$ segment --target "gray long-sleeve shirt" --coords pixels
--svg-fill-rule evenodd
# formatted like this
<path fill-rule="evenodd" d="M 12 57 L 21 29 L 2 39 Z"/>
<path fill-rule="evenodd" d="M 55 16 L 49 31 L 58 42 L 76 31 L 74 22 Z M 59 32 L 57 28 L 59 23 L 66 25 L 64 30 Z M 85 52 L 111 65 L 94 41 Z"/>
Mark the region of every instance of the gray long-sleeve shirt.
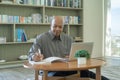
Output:
<path fill-rule="evenodd" d="M 55 38 L 55 37 L 51 31 L 49 31 L 47 32 L 42 34 L 38 36 L 37 37 L 34 43 L 30 49 L 29 54 L 29 59 L 33 59 L 31 57 L 33 56 L 36 51 L 38 51 L 38 49 L 40 49 L 42 54 L 44 55 L 44 59 L 45 58 L 53 56 L 59 57 L 63 57 L 71 52 L 70 51 L 72 40 L 70 36 L 69 38 L 69 36 L 65 34 L 61 34 L 60 37 L 61 38 Z"/>

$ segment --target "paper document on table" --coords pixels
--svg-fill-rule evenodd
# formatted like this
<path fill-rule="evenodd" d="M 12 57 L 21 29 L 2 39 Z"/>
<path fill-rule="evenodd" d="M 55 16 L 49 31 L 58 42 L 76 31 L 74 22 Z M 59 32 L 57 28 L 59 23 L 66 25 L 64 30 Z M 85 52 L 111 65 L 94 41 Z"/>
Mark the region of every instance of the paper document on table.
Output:
<path fill-rule="evenodd" d="M 54 62 L 60 62 L 58 61 L 62 62 L 66 62 L 68 60 L 66 58 L 54 57 L 49 57 L 45 59 L 42 61 L 51 63 Z"/>
<path fill-rule="evenodd" d="M 42 61 L 34 62 L 36 61 L 29 61 L 30 64 L 46 64 L 46 62 Z"/>
<path fill-rule="evenodd" d="M 37 62 L 33 61 L 29 61 L 29 63 L 34 64 L 43 64 L 55 62 L 67 62 L 67 59 L 66 58 L 54 57 L 50 57 L 46 58 L 41 61 Z"/>

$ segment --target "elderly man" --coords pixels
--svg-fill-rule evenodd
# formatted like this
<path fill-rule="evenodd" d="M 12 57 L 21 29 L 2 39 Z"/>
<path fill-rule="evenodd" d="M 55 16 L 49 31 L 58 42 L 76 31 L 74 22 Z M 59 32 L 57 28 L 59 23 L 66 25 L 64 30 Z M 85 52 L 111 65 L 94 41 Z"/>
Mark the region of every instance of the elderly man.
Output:
<path fill-rule="evenodd" d="M 49 31 L 39 35 L 37 37 L 29 52 L 29 60 L 38 61 L 42 60 L 43 58 L 52 57 L 50 56 L 63 57 L 68 57 L 70 52 L 71 44 L 73 41 L 71 37 L 67 35 L 62 33 L 64 25 L 62 24 L 64 24 L 63 19 L 61 16 L 55 16 L 51 22 L 51 26 Z M 54 71 L 49 71 L 48 74 L 48 76 L 65 76 L 77 73 L 77 71 L 58 71 L 52 72 Z M 88 77 L 95 78 L 95 74 L 92 72 L 88 70 L 79 71 L 81 72 L 81 77 Z M 110 80 L 104 77 L 102 77 L 102 80 Z"/>

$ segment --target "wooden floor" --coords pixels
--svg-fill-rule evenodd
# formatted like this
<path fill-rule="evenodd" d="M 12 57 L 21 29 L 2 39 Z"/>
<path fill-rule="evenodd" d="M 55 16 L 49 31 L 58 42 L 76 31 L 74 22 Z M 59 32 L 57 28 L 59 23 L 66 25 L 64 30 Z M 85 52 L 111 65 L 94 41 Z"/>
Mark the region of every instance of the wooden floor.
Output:
<path fill-rule="evenodd" d="M 2 69 L 4 68 L 0 69 L 0 80 L 34 80 L 34 70 L 28 69 L 21 67 L 15 67 L 13 68 L 6 68 Z M 120 65 L 114 65 L 116 66 L 112 65 L 107 65 L 103 66 L 101 71 L 102 75 L 106 76 L 107 77 L 111 80 L 120 80 Z"/>
<path fill-rule="evenodd" d="M 4 69 L 0 69 L 0 80 L 34 80 L 34 71 L 30 69 L 26 69 L 22 67 L 19 67 L 15 68 L 10 68 Z"/>

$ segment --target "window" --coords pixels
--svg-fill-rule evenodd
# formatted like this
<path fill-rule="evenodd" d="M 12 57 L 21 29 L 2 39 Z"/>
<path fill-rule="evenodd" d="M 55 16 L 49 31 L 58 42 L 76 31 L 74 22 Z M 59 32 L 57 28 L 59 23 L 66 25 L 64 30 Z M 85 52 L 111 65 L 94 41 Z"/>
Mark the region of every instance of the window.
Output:
<path fill-rule="evenodd" d="M 120 0 L 111 0 L 111 56 L 118 56 L 116 57 L 120 56 Z"/>

